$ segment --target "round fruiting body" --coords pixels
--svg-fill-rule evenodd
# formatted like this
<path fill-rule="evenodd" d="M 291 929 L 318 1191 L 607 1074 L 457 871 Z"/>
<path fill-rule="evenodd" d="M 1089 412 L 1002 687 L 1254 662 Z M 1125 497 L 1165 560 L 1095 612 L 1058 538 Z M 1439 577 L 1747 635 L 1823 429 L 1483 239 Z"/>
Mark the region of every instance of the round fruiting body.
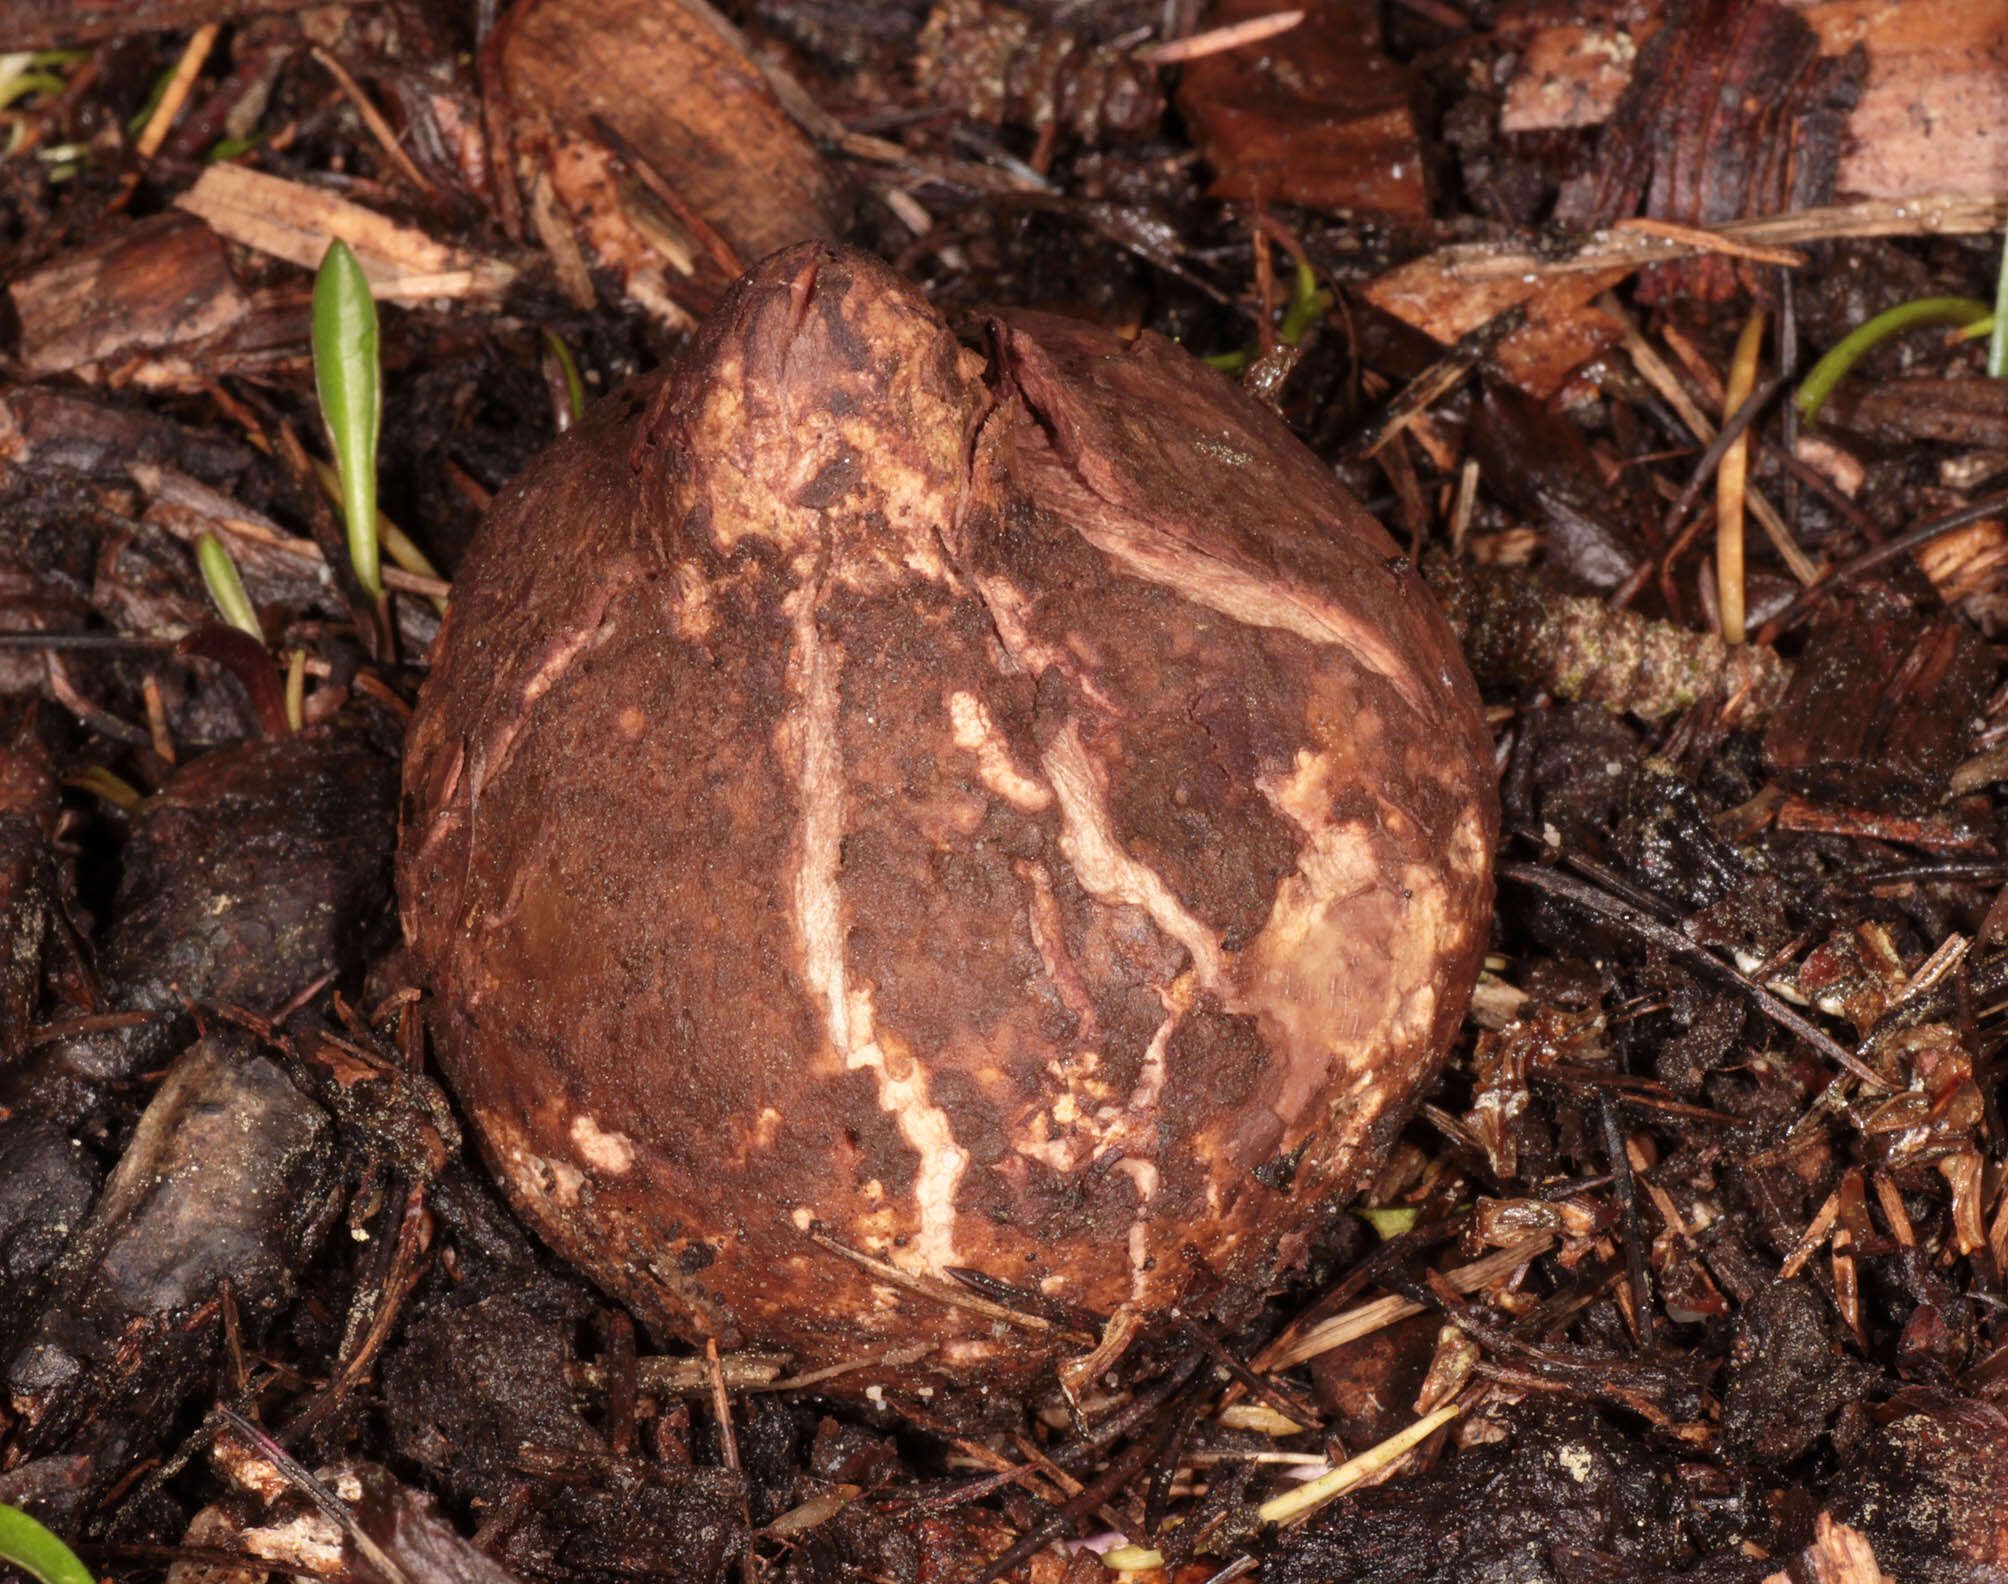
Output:
<path fill-rule="evenodd" d="M 400 885 L 407 939 L 435 994 L 439 1055 L 499 1176 L 550 1242 L 657 1324 L 688 1337 L 788 1347 L 808 1367 L 923 1342 L 950 1373 L 994 1374 L 1052 1354 L 1062 1336 L 941 1301 L 957 1268 L 1092 1313 L 1243 1312 L 1301 1250 L 1311 1205 L 1356 1190 L 1438 1065 L 1464 1010 L 1488 926 L 1496 805 L 1480 706 L 1449 631 L 1397 547 L 1270 413 L 1171 344 L 1028 313 L 995 320 L 988 357 L 961 345 L 918 292 L 868 256 L 811 245 L 773 256 L 738 284 L 674 366 L 603 403 L 498 499 L 457 583 L 409 741 Z"/>

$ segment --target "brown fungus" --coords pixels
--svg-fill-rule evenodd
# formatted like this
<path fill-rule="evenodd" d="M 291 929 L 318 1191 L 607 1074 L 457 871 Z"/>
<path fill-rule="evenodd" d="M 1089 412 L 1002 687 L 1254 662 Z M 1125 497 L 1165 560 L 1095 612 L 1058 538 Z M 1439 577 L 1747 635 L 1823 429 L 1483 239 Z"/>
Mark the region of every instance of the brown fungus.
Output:
<path fill-rule="evenodd" d="M 1396 546 L 1275 418 L 1173 344 L 1025 312 L 995 319 L 987 358 L 961 345 L 922 295 L 867 255 L 810 244 L 771 257 L 736 285 L 675 365 L 604 402 L 497 501 L 460 577 L 409 741 L 400 883 L 406 935 L 436 995 L 440 1056 L 499 1175 L 548 1241 L 669 1332 L 790 1348 L 808 1366 L 924 1341 L 950 1373 L 993 1377 L 1053 1356 L 1061 1330 L 1013 1329 L 833 1254 L 837 1243 L 939 1289 L 958 1267 L 1088 1311 L 1243 1313 L 1298 1252 L 1314 1204 L 1356 1190 L 1435 1071 L 1461 1017 L 1486 938 L 1497 813 L 1480 706 L 1447 626 Z"/>

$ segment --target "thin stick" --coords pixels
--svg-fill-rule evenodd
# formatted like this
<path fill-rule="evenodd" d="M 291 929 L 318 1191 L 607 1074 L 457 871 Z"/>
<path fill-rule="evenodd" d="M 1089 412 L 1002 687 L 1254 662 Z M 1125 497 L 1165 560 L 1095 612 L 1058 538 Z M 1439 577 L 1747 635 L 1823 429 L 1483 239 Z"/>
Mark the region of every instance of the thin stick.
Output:
<path fill-rule="evenodd" d="M 733 1473 L 741 1472 L 741 1463 L 720 1354 L 715 1338 L 706 1338 L 706 1356 L 713 1410 L 721 1430 L 723 1463 Z"/>
<path fill-rule="evenodd" d="M 1873 569 L 1902 556 L 1943 535 L 2008 510 L 2008 492 L 1997 492 L 1880 544 L 1833 570 L 1832 575 L 1804 590 L 1785 610 L 1768 622 L 1763 635 L 1764 642 L 1789 627 L 1824 594 L 1833 593 Z"/>
<path fill-rule="evenodd" d="M 211 22 L 197 29 L 188 42 L 161 96 L 135 144 L 135 153 L 141 162 L 150 161 L 162 146 L 174 120 L 186 102 L 220 32 L 220 24 Z"/>
<path fill-rule="evenodd" d="M 1760 245 L 1786 245 L 1847 237 L 1986 234 L 2001 228 L 2008 198 L 1994 193 L 1971 195 L 1939 193 L 1899 199 L 1878 199 L 1726 223 L 1718 228 L 1696 228 L 1712 235 Z M 1600 231 L 1581 238 L 1575 251 L 1560 257 L 1541 256 L 1528 249 L 1481 243 L 1456 245 L 1438 252 L 1452 278 L 1469 281 L 1547 277 L 1686 257 L 1693 249 L 1688 243 L 1638 233 L 1635 227 L 1630 234 L 1619 230 Z"/>
<path fill-rule="evenodd" d="M 1258 1356 L 1257 1365 L 1272 1370 L 1285 1369 L 1426 1310 L 1425 1304 L 1394 1294 L 1351 1308 L 1311 1327 L 1273 1358 Z M 1478 1291 L 1549 1250 L 1555 1242 L 1552 1234 L 1542 1233 L 1451 1271 L 1446 1279 L 1457 1292 L 1466 1294 Z"/>
<path fill-rule="evenodd" d="M 1674 222 L 1646 217 L 1632 217 L 1615 222 L 1614 230 L 1634 232 L 1680 243 L 1699 251 L 1794 267 L 1804 264 L 1804 255 L 1793 250 L 1747 242 L 1716 232 Z"/>
<path fill-rule="evenodd" d="M 1718 595 L 1724 641 L 1733 647 L 1745 642 L 1744 513 L 1748 458 L 1748 433 L 1736 436 L 1724 450 L 1717 472 L 1716 550 Z M 1724 395 L 1724 413 L 1735 414 L 1748 401 L 1755 384 L 1757 360 L 1762 344 L 1766 314 L 1759 308 L 1748 318 L 1737 342 Z"/>
<path fill-rule="evenodd" d="M 379 1572 L 392 1584 L 413 1584 L 408 1574 L 364 1529 L 352 1510 L 260 1427 L 228 1404 L 218 1404 L 212 1413 L 249 1444 L 253 1450 L 308 1499 L 310 1503 L 341 1530 L 362 1561 Z"/>
<path fill-rule="evenodd" d="M 1738 405 L 1703 453 L 1689 480 L 1669 508 L 1661 526 L 1662 537 L 1670 543 L 1674 541 L 1688 512 L 1694 505 L 1708 481 L 1716 476 L 1719 465 L 1732 444 L 1744 435 L 1785 382 L 1783 376 L 1773 376 Z"/>
<path fill-rule="evenodd" d="M 1851 1051 L 1761 985 L 1682 933 L 1589 883 L 1537 864 L 1515 862 L 1500 865 L 1499 875 L 1550 893 L 1618 924 L 1642 940 L 1704 974 L 1743 993 L 1775 1024 L 1800 1038 L 1857 1079 L 1886 1094 L 1891 1085 Z"/>
<path fill-rule="evenodd" d="M 1459 1403 L 1446 1404 L 1395 1435 L 1304 1484 L 1261 1504 L 1257 1512 L 1263 1523 L 1293 1523 L 1392 1465 L 1463 1411 Z"/>
<path fill-rule="evenodd" d="M 1140 48 L 1134 52 L 1134 58 L 1149 64 L 1164 65 L 1188 61 L 1268 39 L 1297 27 L 1305 17 L 1305 10 L 1281 11 L 1204 31 L 1186 37 Z"/>
<path fill-rule="evenodd" d="M 0 650 L 165 650 L 173 648 L 178 641 L 174 638 L 104 632 L 50 632 L 31 630 L 0 630 Z"/>
<path fill-rule="evenodd" d="M 946 1304 L 1029 1330 L 1043 1332 L 1053 1330 L 1053 1322 L 1043 1317 L 1007 1308 L 940 1281 L 910 1274 L 891 1264 L 849 1247 L 819 1232 L 811 1231 L 806 1234 L 818 1246 L 874 1273 L 890 1284 Z"/>
<path fill-rule="evenodd" d="M 394 131 L 356 81 L 335 57 L 322 46 L 316 45 L 311 52 L 314 58 L 330 72 L 345 95 L 355 107 L 365 126 L 408 182 L 424 194 L 433 195 L 437 190 L 401 147 Z"/>

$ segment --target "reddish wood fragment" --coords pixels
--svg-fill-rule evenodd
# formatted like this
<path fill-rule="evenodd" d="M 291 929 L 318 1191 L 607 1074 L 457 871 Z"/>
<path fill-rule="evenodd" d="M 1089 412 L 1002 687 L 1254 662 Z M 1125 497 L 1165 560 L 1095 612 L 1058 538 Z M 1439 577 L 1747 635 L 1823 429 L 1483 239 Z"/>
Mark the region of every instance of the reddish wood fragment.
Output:
<path fill-rule="evenodd" d="M 1377 306 L 1448 345 L 1516 304 L 1525 304 L 1527 324 L 1504 339 L 1491 353 L 1490 363 L 1531 396 L 1544 399 L 1558 391 L 1576 368 L 1619 337 L 1621 327 L 1594 306 L 1594 299 L 1629 275 L 1631 266 L 1537 279 L 1514 277 L 1473 282 L 1458 275 L 1454 258 L 1438 251 L 1390 270 L 1367 284 L 1363 294 Z"/>
<path fill-rule="evenodd" d="M 1603 137 L 1593 175 L 1564 192 L 1557 217 L 1578 226 L 1599 227 L 1637 211 L 1687 224 L 1708 224 L 1824 203 L 1829 194 L 1838 158 L 1843 116 L 1854 101 L 1861 57 L 1823 63 L 1817 34 L 1799 16 L 1765 0 L 1698 0 L 1640 50 L 1633 76 Z M 1749 268 L 1714 256 L 1650 269 L 1640 285 L 1646 299 L 1697 293 L 1720 300 L 1751 279 Z"/>
<path fill-rule="evenodd" d="M 1314 0 L 1302 25 L 1278 39 L 1213 55 L 1187 66 L 1176 97 L 1179 108 L 1216 177 L 1209 192 L 1216 197 L 1271 200 L 1322 209 L 1371 211 L 1420 221 L 1429 214 L 1420 145 L 1410 104 L 1408 76 L 1383 52 L 1377 8 L 1357 0 Z M 1210 19 L 1215 23 L 1235 22 L 1277 10 L 1274 0 L 1222 0 Z"/>
<path fill-rule="evenodd" d="M 1831 834 L 1950 851 L 1983 851 L 1991 845 L 1984 832 L 1970 825 L 1943 818 L 1888 815 L 1861 809 L 1824 805 L 1793 796 L 1780 805 L 1773 823 L 1781 830 Z"/>
<path fill-rule="evenodd" d="M 1799 10 L 1826 58 L 1842 55 L 1859 43 L 1867 56 L 1867 76 L 1859 101 L 1846 116 L 1844 145 L 1834 177 L 1835 190 L 1870 197 L 1902 198 L 1930 192 L 1985 193 L 1996 191 L 2008 148 L 2008 0 L 1837 0 Z M 1655 15 L 1627 24 L 1571 24 L 1539 29 L 1524 43 L 1519 72 L 1507 88 L 1501 130 L 1513 133 L 1598 125 L 1615 113 L 1642 49 L 1663 24 Z"/>
<path fill-rule="evenodd" d="M 2008 381 L 1980 379 L 1909 378 L 1881 384 L 1847 383 L 1837 391 L 1825 415 L 1846 428 L 1856 429 L 1884 442 L 1897 443 L 1930 440 L 1993 450 L 2008 448 Z"/>
<path fill-rule="evenodd" d="M 710 258 L 703 237 L 693 235 L 649 188 L 664 183 L 742 260 L 755 260 L 798 240 L 831 240 L 841 227 L 848 203 L 815 147 L 777 100 L 757 64 L 703 14 L 680 3 L 639 6 L 628 0 L 527 0 L 502 47 L 502 74 L 518 120 L 513 130 L 519 148 L 536 167 L 549 169 L 557 197 L 585 230 L 588 244 L 623 275 L 632 295 L 645 274 L 661 275 L 665 257 L 679 278 L 670 284 L 676 298 L 701 312 L 730 279 Z M 595 126 L 611 128 L 620 147 L 610 148 Z"/>

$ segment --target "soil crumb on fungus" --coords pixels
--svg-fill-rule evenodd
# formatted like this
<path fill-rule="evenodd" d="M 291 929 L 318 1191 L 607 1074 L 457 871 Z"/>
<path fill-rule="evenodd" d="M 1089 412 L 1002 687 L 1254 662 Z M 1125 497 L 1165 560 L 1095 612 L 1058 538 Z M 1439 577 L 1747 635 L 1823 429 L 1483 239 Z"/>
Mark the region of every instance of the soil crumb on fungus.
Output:
<path fill-rule="evenodd" d="M 440 1055 L 497 1172 L 547 1239 L 654 1323 L 690 1338 L 787 1347 L 805 1369 L 922 1342 L 948 1374 L 996 1380 L 1083 1346 L 1045 1318 L 1019 1328 L 932 1295 L 969 1269 L 1025 1293 L 1027 1313 L 1244 1315 L 1300 1251 L 1313 1206 L 1358 1188 L 1435 1069 L 1461 1018 L 1486 939 L 1498 813 L 1478 699 L 1442 617 L 1398 548 L 1275 417 L 1173 344 L 1024 311 L 999 314 L 973 351 L 918 292 L 873 258 L 816 243 L 775 254 L 738 283 L 675 364 L 618 392 L 499 498 L 461 574 L 409 741 L 399 881 L 406 935 L 436 994 Z"/>

